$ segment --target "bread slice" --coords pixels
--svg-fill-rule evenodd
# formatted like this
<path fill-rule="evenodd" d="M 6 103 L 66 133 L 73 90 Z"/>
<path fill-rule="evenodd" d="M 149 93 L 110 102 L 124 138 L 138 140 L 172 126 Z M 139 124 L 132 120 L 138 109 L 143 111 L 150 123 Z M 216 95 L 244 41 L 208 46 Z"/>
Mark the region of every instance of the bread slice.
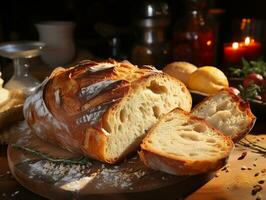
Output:
<path fill-rule="evenodd" d="M 244 102 L 241 98 L 236 95 L 229 89 L 223 89 L 217 93 L 206 98 L 200 103 L 193 108 L 192 112 L 194 115 L 204 119 L 208 122 L 213 126 L 218 129 L 226 135 L 231 137 L 234 142 L 238 141 L 246 135 L 252 128 L 255 122 L 256 118 L 252 113 L 248 102 Z"/>
<path fill-rule="evenodd" d="M 216 170 L 222 167 L 226 162 L 228 157 L 234 146 L 230 138 L 225 136 L 217 130 L 209 125 L 202 119 L 196 117 L 180 109 L 175 109 L 163 117 L 159 121 L 148 133 L 141 145 L 141 150 L 139 153 L 141 159 L 147 166 L 156 170 L 160 170 L 175 175 L 192 175 Z"/>
<path fill-rule="evenodd" d="M 137 150 L 148 129 L 158 121 L 159 117 L 177 107 L 190 111 L 192 102 L 191 96 L 188 90 L 183 83 L 172 77 L 159 71 L 152 67 L 147 66 L 140 68 L 129 63 L 110 60 L 105 62 L 83 61 L 74 67 L 66 69 L 57 69 L 52 74 L 33 95 L 28 98 L 24 105 L 24 115 L 27 122 L 32 129 L 41 139 L 51 142 L 71 151 L 75 151 L 104 162 L 111 163 L 115 163 L 122 159 L 130 153 Z"/>

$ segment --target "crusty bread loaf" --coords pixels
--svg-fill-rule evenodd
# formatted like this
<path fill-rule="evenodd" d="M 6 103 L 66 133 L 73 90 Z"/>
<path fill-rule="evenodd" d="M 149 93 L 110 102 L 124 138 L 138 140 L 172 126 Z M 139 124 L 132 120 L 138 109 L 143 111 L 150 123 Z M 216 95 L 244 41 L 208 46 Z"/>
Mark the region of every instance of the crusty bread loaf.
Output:
<path fill-rule="evenodd" d="M 225 136 L 217 130 L 209 125 L 205 120 L 196 117 L 189 113 L 177 108 L 172 111 L 161 118 L 157 124 L 151 128 L 141 145 L 141 150 L 139 154 L 142 161 L 148 166 L 156 170 L 160 170 L 175 175 L 192 175 L 216 170 L 222 167 L 225 163 L 234 145 L 230 138 Z"/>
<path fill-rule="evenodd" d="M 29 125 L 39 137 L 49 142 L 53 142 L 68 150 L 82 152 L 86 155 L 104 162 L 114 163 L 120 160 L 129 153 L 136 150 L 141 142 L 147 131 L 158 119 L 160 115 L 168 112 L 174 108 L 179 107 L 190 112 L 192 102 L 190 93 L 183 83 L 151 67 L 146 66 L 141 69 L 134 65 L 125 62 L 121 63 L 113 61 L 102 62 L 86 61 L 82 61 L 77 66 L 67 69 L 60 68 L 55 70 L 49 78 L 43 82 L 42 86 L 31 96 L 26 101 L 24 107 L 24 115 L 26 120 Z"/>
<path fill-rule="evenodd" d="M 194 115 L 204 119 L 210 123 L 213 126 L 218 129 L 226 135 L 231 137 L 235 143 L 242 138 L 251 130 L 255 122 L 256 118 L 252 113 L 248 102 L 244 102 L 241 98 L 236 95 L 229 89 L 224 89 L 213 95 L 207 97 L 200 103 L 193 108 L 192 112 Z"/>

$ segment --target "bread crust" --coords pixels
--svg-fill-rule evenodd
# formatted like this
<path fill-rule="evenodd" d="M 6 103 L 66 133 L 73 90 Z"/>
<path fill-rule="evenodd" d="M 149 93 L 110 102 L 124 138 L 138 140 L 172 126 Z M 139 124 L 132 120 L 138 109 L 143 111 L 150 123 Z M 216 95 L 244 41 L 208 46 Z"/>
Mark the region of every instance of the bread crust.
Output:
<path fill-rule="evenodd" d="M 114 113 L 119 106 L 135 91 L 140 88 L 150 79 L 155 79 L 165 77 L 174 81 L 182 88 L 184 93 L 188 97 L 187 106 L 190 111 L 192 104 L 191 95 L 183 83 L 151 67 L 147 66 L 143 68 L 139 68 L 129 63 L 119 63 L 113 60 L 110 60 L 102 63 L 98 63 L 93 61 L 82 61 L 77 65 L 68 69 L 59 68 L 54 71 L 49 78 L 47 78 L 37 90 L 36 93 L 27 99 L 24 105 L 24 115 L 28 124 L 41 139 L 54 143 L 70 151 L 79 152 L 95 159 L 109 163 L 115 163 L 123 158 L 109 159 L 106 155 L 106 144 L 109 136 L 104 128 L 107 118 Z M 102 65 L 102 67 L 94 67 L 98 65 Z"/>
<path fill-rule="evenodd" d="M 141 145 L 141 150 L 139 153 L 140 158 L 148 168 L 149 167 L 153 169 L 163 171 L 175 175 L 193 175 L 208 172 L 215 171 L 225 165 L 231 152 L 233 151 L 234 145 L 232 141 L 229 137 L 225 136 L 218 130 L 214 128 L 208 123 L 204 120 L 195 116 L 191 115 L 188 113 L 178 108 L 177 108 L 170 112 L 181 112 L 190 117 L 188 119 L 199 121 L 204 124 L 208 127 L 213 130 L 218 134 L 223 137 L 228 146 L 226 153 L 219 159 L 215 160 L 200 160 L 202 161 L 197 160 L 193 161 L 185 160 L 175 155 L 165 153 L 161 151 L 146 145 L 149 138 L 156 127 L 160 125 L 160 122 L 164 119 L 163 115 L 158 124 L 152 127 L 143 141 Z"/>
<path fill-rule="evenodd" d="M 249 102 L 245 101 L 238 96 L 234 94 L 234 92 L 229 88 L 225 88 L 219 91 L 222 92 L 226 92 L 233 100 L 237 105 L 238 109 L 246 113 L 247 118 L 248 116 L 249 123 L 247 127 L 242 131 L 231 137 L 232 140 L 236 143 L 240 141 L 241 139 L 245 137 L 245 135 L 249 133 L 253 127 L 256 121 L 256 118 L 252 112 L 250 108 L 250 106 Z M 204 98 L 204 100 L 195 106 L 191 111 L 192 113 L 196 110 L 201 106 L 215 95 L 217 94 L 214 94 Z"/>

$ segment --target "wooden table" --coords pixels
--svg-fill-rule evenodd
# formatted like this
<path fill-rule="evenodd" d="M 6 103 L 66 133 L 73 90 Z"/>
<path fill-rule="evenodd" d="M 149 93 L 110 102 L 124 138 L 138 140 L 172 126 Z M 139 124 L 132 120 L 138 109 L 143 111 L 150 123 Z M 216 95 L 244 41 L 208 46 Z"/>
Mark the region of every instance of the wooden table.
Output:
<path fill-rule="evenodd" d="M 188 200 L 250 200 L 261 199 L 266 199 L 266 183 L 257 183 L 266 179 L 266 171 L 262 172 L 266 166 L 266 158 L 257 153 L 253 152 L 250 148 L 237 147 L 229 159 L 229 167 L 218 172 L 216 177 L 185 199 Z M 6 145 L 0 145 L 0 199 L 13 199 L 42 200 L 44 198 L 37 195 L 22 187 L 12 176 L 9 171 L 6 155 Z M 248 139 L 256 142 L 266 148 L 266 135 L 261 134 L 265 132 L 265 126 L 264 117 L 259 117 L 253 130 L 252 131 L 253 135 L 255 133 L 260 134 L 255 136 L 249 136 Z M 252 196 L 253 185 L 261 185 L 261 191 L 258 192 Z M 244 152 L 248 152 L 245 158 L 241 160 L 237 160 L 242 154 Z M 172 199 L 177 199 L 174 195 Z M 255 163 L 256 166 L 252 165 Z M 255 176 L 258 172 L 259 174 Z"/>
<path fill-rule="evenodd" d="M 254 199 L 262 200 L 266 200 L 266 154 L 263 155 L 249 148 L 241 146 L 237 146 L 233 153 L 230 157 L 227 167 L 222 169 L 218 172 L 216 177 L 209 182 L 187 198 L 186 200 L 240 200 L 256 200 Z M 246 139 L 266 148 L 266 135 L 262 135 L 254 136 L 249 135 Z M 256 192 L 256 188 L 261 191 Z M 247 143 L 247 141 L 243 140 L 242 141 Z M 244 157 L 245 153 L 246 151 L 246 156 Z M 241 156 L 245 158 L 241 159 Z"/>
<path fill-rule="evenodd" d="M 217 172 L 217 176 L 215 177 L 201 188 L 189 196 L 186 200 L 202 200 L 200 199 L 209 200 L 254 200 L 257 198 L 266 199 L 266 157 L 253 150 L 249 147 L 245 147 L 241 145 L 237 145 L 229 160 L 228 165 L 224 168 Z M 41 200 L 45 198 L 36 195 L 22 187 L 12 176 L 9 171 L 6 155 L 6 146 L 1 146 L 0 151 L 0 199 L 39 199 Z M 266 135 L 256 135 L 258 136 L 249 135 L 247 139 L 266 148 Z M 261 185 L 261 191 L 255 192 L 253 187 L 256 185 Z M 174 195 L 172 199 L 175 199 Z M 243 141 L 247 143 L 244 139 Z"/>

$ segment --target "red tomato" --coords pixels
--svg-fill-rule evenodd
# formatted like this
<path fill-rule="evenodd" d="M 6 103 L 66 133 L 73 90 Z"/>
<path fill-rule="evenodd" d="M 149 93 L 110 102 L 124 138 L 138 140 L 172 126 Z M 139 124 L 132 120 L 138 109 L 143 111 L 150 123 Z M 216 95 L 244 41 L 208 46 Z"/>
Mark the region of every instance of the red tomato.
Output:
<path fill-rule="evenodd" d="M 252 72 L 254 73 L 251 73 L 244 78 L 243 83 L 243 85 L 246 89 L 249 85 L 253 84 L 260 85 L 263 83 L 263 76 L 259 74 Z"/>
<path fill-rule="evenodd" d="M 229 87 L 229 88 L 235 95 L 239 95 L 240 93 L 240 92 L 237 88 L 233 87 Z"/>

